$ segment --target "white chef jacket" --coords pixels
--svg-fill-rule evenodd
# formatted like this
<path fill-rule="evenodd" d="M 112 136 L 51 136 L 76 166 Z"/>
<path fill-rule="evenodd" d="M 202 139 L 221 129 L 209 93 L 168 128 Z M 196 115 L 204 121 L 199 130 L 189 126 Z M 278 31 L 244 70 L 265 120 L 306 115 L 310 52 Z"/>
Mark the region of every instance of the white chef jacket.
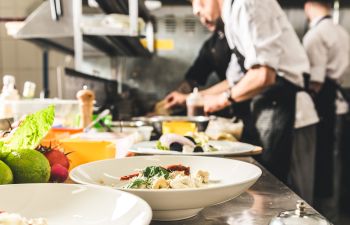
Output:
<path fill-rule="evenodd" d="M 245 68 L 249 69 L 256 65 L 265 65 L 275 69 L 277 74 L 283 77 L 298 86 L 303 87 L 303 78 L 302 74 L 309 71 L 309 62 L 306 54 L 292 26 L 289 22 L 285 14 L 279 5 L 276 0 L 235 0 L 232 5 L 232 0 L 224 0 L 223 7 L 222 17 L 225 24 L 225 32 L 229 46 L 232 50 L 236 46 L 239 52 L 245 56 Z M 295 128 L 299 128 L 313 124 L 318 123 L 318 117 L 311 97 L 305 92 L 298 92 L 296 98 L 296 113 Z M 228 81 L 237 79 L 228 77 L 234 75 L 238 76 L 237 72 L 231 70 L 237 62 L 237 57 L 233 53 L 227 73 Z"/>
<path fill-rule="evenodd" d="M 349 50 L 350 40 L 349 35 L 345 29 L 339 25 L 335 24 L 331 18 L 321 19 L 324 17 L 319 17 L 310 22 L 310 29 L 304 37 L 302 41 L 310 61 L 311 68 L 310 72 L 312 81 L 323 83 L 326 77 L 326 76 L 337 81 L 344 75 L 349 65 Z M 347 104 L 341 104 L 346 102 L 341 100 L 342 96 L 338 92 L 337 105 L 337 110 L 339 114 L 347 113 Z"/>

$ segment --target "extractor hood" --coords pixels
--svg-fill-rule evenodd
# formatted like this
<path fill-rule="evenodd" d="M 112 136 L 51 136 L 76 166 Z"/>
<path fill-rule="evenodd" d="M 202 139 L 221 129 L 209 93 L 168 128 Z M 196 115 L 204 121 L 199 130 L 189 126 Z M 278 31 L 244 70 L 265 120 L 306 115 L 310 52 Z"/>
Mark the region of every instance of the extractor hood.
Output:
<path fill-rule="evenodd" d="M 96 27 L 91 27 L 85 28 L 83 24 L 91 24 L 91 17 L 101 18 L 104 14 L 95 15 L 82 13 L 82 0 L 50 0 L 44 2 L 22 22 L 7 22 L 6 26 L 8 34 L 17 39 L 21 39 L 30 41 L 47 48 L 53 48 L 68 54 L 75 55 L 74 40 L 74 36 L 77 32 L 76 25 L 78 28 L 78 35 L 82 35 L 83 41 L 84 55 L 89 56 L 102 56 L 100 55 L 116 56 L 120 55 L 125 56 L 151 56 L 150 52 L 142 46 L 139 40 L 140 34 L 140 29 L 138 34 L 129 35 L 129 29 L 119 30 L 107 28 L 105 29 L 101 28 L 100 24 L 96 23 Z M 127 5 L 129 0 L 105 0 L 96 2 L 102 2 L 101 9 L 103 10 L 107 3 L 114 5 L 122 4 Z M 119 11 L 115 12 L 111 11 L 110 13 L 128 14 L 128 11 Z M 139 9 L 139 15 L 145 15 L 150 16 Z M 139 4 L 139 8 L 145 8 L 143 4 Z M 91 31 L 97 30 L 98 34 L 91 33 Z M 85 34 L 84 30 L 89 30 L 90 32 Z M 59 1 L 59 10 L 57 10 L 57 4 Z M 80 4 L 77 8 L 77 2 Z M 90 21 L 88 23 L 83 21 Z"/>

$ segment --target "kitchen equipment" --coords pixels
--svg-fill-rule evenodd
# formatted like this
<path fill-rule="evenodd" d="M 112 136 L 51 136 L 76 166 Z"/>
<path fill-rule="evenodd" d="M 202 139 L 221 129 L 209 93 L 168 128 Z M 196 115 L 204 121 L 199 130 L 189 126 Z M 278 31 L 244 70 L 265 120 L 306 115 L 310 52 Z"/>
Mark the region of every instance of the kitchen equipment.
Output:
<path fill-rule="evenodd" d="M 185 122 L 190 122 L 195 123 L 198 131 L 200 132 L 205 130 L 210 120 L 210 117 L 202 116 L 196 116 L 192 117 L 184 116 L 155 116 L 151 117 L 133 117 L 132 120 L 139 122 L 139 121 L 149 125 L 153 126 L 158 136 L 159 136 L 163 133 L 162 128 L 163 122 L 170 122 L 174 121 Z"/>
<path fill-rule="evenodd" d="M 6 101 L 10 101 L 17 100 L 20 98 L 18 92 L 15 87 L 15 77 L 11 75 L 4 75 L 3 78 L 3 86 L 2 91 L 0 95 L 0 119 L 12 118 L 13 116 L 13 111 L 11 107 L 7 104 L 6 105 Z"/>
<path fill-rule="evenodd" d="M 310 212 L 307 208 L 305 202 L 301 201 L 298 201 L 295 210 L 285 211 L 280 213 L 275 217 L 272 219 L 269 225 L 331 225 L 331 223 L 324 218 L 324 217 L 319 214 L 314 212 Z"/>
<path fill-rule="evenodd" d="M 192 217 L 198 214 L 203 208 L 230 200 L 238 196 L 255 183 L 262 173 L 260 168 L 252 164 L 236 160 L 213 157 L 185 156 L 147 156 L 143 157 L 131 157 L 119 159 L 105 160 L 85 164 L 75 168 L 70 173 L 70 178 L 77 183 L 108 186 L 115 189 L 116 188 L 139 196 L 149 203 L 153 211 L 153 219 L 166 221 L 183 219 Z M 119 180 L 121 176 L 127 175 L 135 173 L 135 169 L 142 169 L 148 166 L 156 166 L 179 165 L 189 166 L 191 171 L 195 172 L 199 170 L 204 170 L 209 172 L 209 182 L 208 186 L 199 188 L 179 189 L 126 189 L 122 187 L 126 183 Z"/>
<path fill-rule="evenodd" d="M 87 89 L 87 86 L 84 86 L 82 90 L 78 91 L 76 96 L 79 102 L 80 108 L 80 126 L 81 128 L 85 128 L 90 124 L 92 120 L 93 110 L 93 106 L 95 98 L 95 94 L 90 90 Z"/>
<path fill-rule="evenodd" d="M 0 103 L 4 105 L 11 108 L 13 115 L 14 122 L 20 120 L 22 116 L 35 112 L 48 107 L 48 106 L 53 105 L 55 106 L 55 120 L 53 126 L 56 127 L 76 127 L 77 121 L 77 117 L 79 112 L 79 108 L 78 101 L 74 100 L 49 99 L 48 99 L 23 99 L 25 100 L 20 100 L 4 101 Z"/>
<path fill-rule="evenodd" d="M 96 119 L 95 119 L 84 128 L 84 132 L 88 132 L 92 127 L 102 119 L 106 117 L 106 116 L 110 114 L 110 110 L 108 109 L 103 110 L 100 114 L 97 115 Z"/>
<path fill-rule="evenodd" d="M 262 149 L 261 147 L 239 142 L 223 141 L 210 141 L 207 143 L 218 149 L 218 151 L 206 152 L 196 152 L 188 153 L 166 150 L 160 150 L 156 148 L 157 141 L 149 141 L 147 142 L 141 142 L 136 144 L 131 147 L 129 151 L 135 153 L 139 154 L 154 155 L 182 155 L 213 156 L 225 156 L 231 155 L 229 156 L 240 155 L 255 155 L 261 153 Z"/>
<path fill-rule="evenodd" d="M 27 184 L 5 185 L 0 185 L 1 211 L 18 214 L 29 219 L 34 218 L 45 218 L 49 224 L 72 225 L 128 225 L 132 224 L 143 225 L 147 225 L 151 223 L 152 213 L 150 206 L 145 201 L 134 195 L 116 190 L 93 186 L 70 184 L 46 183 L 44 184 Z M 23 224 L 13 222 L 9 224 Z"/>
<path fill-rule="evenodd" d="M 23 98 L 28 99 L 30 99 L 34 98 L 35 94 L 36 84 L 32 82 L 28 81 L 27 80 L 24 84 L 23 93 Z"/>
<path fill-rule="evenodd" d="M 113 131 L 114 132 L 122 132 L 120 133 L 127 131 L 125 132 L 132 131 L 137 132 L 143 136 L 142 141 L 149 141 L 154 135 L 154 127 L 148 123 L 147 123 L 143 121 L 114 121 L 112 122 L 111 123 L 111 128 Z"/>
<path fill-rule="evenodd" d="M 111 159 L 115 158 L 116 154 L 116 145 L 114 141 L 105 139 L 105 140 L 101 139 L 99 140 L 97 139 L 93 140 L 84 138 L 70 138 L 58 140 L 59 145 L 63 148 L 65 153 L 70 153 L 67 155 L 70 162 L 70 169 L 71 169 L 82 164 L 105 159 Z"/>
<path fill-rule="evenodd" d="M 204 115 L 204 104 L 203 99 L 200 94 L 198 90 L 198 88 L 194 88 L 193 92 L 186 98 L 187 114 L 189 116 L 200 116 Z"/>

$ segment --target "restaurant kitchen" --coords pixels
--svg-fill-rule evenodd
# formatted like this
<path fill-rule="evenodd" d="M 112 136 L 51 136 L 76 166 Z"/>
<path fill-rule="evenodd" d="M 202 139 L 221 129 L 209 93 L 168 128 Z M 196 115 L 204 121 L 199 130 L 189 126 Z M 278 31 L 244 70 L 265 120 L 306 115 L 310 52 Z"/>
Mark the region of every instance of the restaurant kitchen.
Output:
<path fill-rule="evenodd" d="M 324 115 L 320 114 L 316 94 L 310 90 L 310 104 L 291 106 L 279 102 L 289 102 L 290 98 L 280 93 L 294 92 L 294 78 L 288 75 L 290 71 L 302 70 L 304 64 L 312 78 L 305 76 L 307 84 L 313 85 L 312 69 L 313 63 L 305 37 L 314 25 L 307 20 L 320 8 L 329 9 L 329 18 L 318 17 L 317 26 L 328 20 L 350 33 L 350 1 L 286 0 L 238 0 L 234 1 L 224 0 L 44 0 L 10 1 L 0 0 L 0 73 L 2 89 L 0 101 L 0 129 L 4 135 L 0 142 L 0 149 L 14 151 L 17 130 L 26 135 L 38 132 L 40 138 L 26 145 L 41 150 L 53 146 L 65 154 L 70 164 L 64 171 L 63 179 L 52 179 L 53 166 L 50 161 L 50 182 L 63 182 L 64 195 L 72 209 L 62 211 L 62 215 L 52 219 L 50 205 L 41 196 L 38 201 L 48 206 L 41 215 L 37 205 L 25 205 L 34 209 L 29 210 L 18 207 L 28 196 L 5 198 L 29 191 L 52 189 L 56 190 L 56 186 L 23 186 L 15 184 L 0 185 L 0 224 L 11 224 L 2 221 L 1 212 L 18 213 L 27 218 L 46 218 L 49 224 L 102 224 L 328 224 L 350 224 L 349 190 L 350 180 L 346 174 L 348 158 L 350 119 L 346 102 L 350 92 L 350 71 L 347 52 L 346 57 L 339 52 L 336 60 L 328 59 L 327 74 L 337 73 L 339 67 L 343 67 L 337 81 L 342 88 L 336 91 L 343 107 L 338 107 L 337 121 L 330 125 L 333 132 L 318 134 Z M 169 190 L 157 193 L 152 190 L 126 190 L 131 194 L 128 201 L 138 201 L 134 209 L 120 199 L 125 189 L 115 179 L 153 165 L 152 160 L 168 171 L 173 169 L 166 166 L 180 164 L 191 168 L 191 176 L 203 169 L 209 173 L 209 187 L 199 185 L 195 190 Z M 266 70 L 267 78 L 271 72 L 283 89 L 271 93 L 282 98 L 273 97 L 272 106 L 286 106 L 275 117 L 264 119 L 265 114 L 254 120 L 260 137 L 246 136 L 252 125 L 246 115 L 250 113 L 245 104 L 256 97 L 248 91 L 241 98 L 237 90 L 255 82 L 242 83 L 243 75 L 260 68 Z M 300 106 L 308 116 L 315 110 L 315 121 L 305 126 L 295 126 L 289 129 L 260 121 L 273 120 L 282 125 L 290 113 L 297 121 Z M 108 210 L 98 211 L 92 219 L 93 207 L 81 209 L 83 202 L 95 203 L 90 194 L 94 192 L 109 206 L 123 213 L 112 216 Z M 245 4 L 250 4 L 249 15 L 262 16 L 261 23 L 227 22 L 235 16 L 235 10 Z M 316 155 L 320 145 L 316 139 L 327 139 L 328 135 L 335 137 L 326 154 L 330 161 L 321 161 Z M 272 40 L 258 40 L 276 31 L 277 26 L 282 26 L 279 44 L 265 44 Z M 95 190 L 90 184 L 118 187 L 116 192 L 104 193 L 104 188 Z M 81 188 L 83 184 L 90 188 L 83 197 L 67 196 Z M 278 52 L 279 61 L 269 60 L 276 55 L 266 48 L 271 49 L 279 45 L 284 53 Z M 318 168 L 322 166 L 331 180 L 319 180 Z M 31 122 L 24 116 L 35 112 L 31 131 L 22 128 Z M 220 8 L 214 23 L 206 8 Z M 42 119 L 44 115 L 50 115 L 50 105 L 55 105 L 55 119 Z M 332 186 L 325 195 L 317 196 L 319 186 Z M 327 39 L 342 43 L 341 35 L 335 34 Z M 115 202 L 104 200 L 107 194 L 116 195 Z M 11 183 L 44 183 L 40 182 L 16 182 L 16 168 Z M 255 48 L 256 62 L 252 58 L 248 48 Z M 277 133 L 265 131 L 266 127 L 276 126 Z M 294 57 L 299 59 L 282 65 L 284 59 Z M 279 16 L 261 15 L 264 9 Z M 275 159 L 267 154 L 271 149 L 276 149 Z M 11 164 L 0 154 L 0 163 Z M 220 92 L 209 89 L 219 83 Z M 316 47 L 315 55 L 327 54 Z M 349 50 L 350 39 L 341 49 Z M 251 39 L 248 35 L 250 28 L 256 36 Z M 275 24 L 268 21 L 270 17 L 279 21 Z M 262 89 L 268 90 L 271 84 L 264 84 Z M 307 152 L 309 148 L 315 148 L 315 153 Z M 232 167 L 240 167 L 225 175 Z M 273 136 L 264 143 L 264 136 Z M 231 75 L 238 69 L 240 75 Z M 299 131 L 306 127 L 316 129 Z M 159 198 L 168 203 L 160 204 Z M 115 162 L 110 166 L 107 159 Z M 59 199 L 45 196 L 53 201 Z M 288 169 L 288 175 L 281 174 Z M 307 3 L 315 8 L 307 8 Z M 221 110 L 211 110 L 217 106 Z M 297 223 L 289 222 L 296 218 Z M 240 63 L 242 53 L 244 62 Z M 117 207 L 112 204 L 126 205 Z M 259 103 L 253 107 L 262 107 Z"/>

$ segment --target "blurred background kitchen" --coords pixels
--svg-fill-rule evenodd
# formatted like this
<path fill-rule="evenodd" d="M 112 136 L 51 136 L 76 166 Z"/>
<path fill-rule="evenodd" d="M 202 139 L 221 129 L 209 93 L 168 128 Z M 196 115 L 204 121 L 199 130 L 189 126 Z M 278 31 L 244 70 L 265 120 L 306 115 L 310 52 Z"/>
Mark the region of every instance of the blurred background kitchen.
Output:
<path fill-rule="evenodd" d="M 36 84 L 34 98 L 47 98 L 76 99 L 76 94 L 85 85 L 95 92 L 97 111 L 110 108 L 114 120 L 127 119 L 137 116 L 143 116 L 153 111 L 154 104 L 180 84 L 186 71 L 191 65 L 204 41 L 209 37 L 210 33 L 193 14 L 191 4 L 185 0 L 148 0 L 144 2 L 135 0 L 47 0 L 0 0 L 0 77 L 13 74 L 18 92 L 22 95 L 25 81 L 30 81 Z M 299 37 L 302 38 L 308 27 L 303 8 L 304 0 L 279 0 L 285 10 Z M 350 224 L 345 214 L 350 214 L 349 200 L 350 180 L 348 175 L 344 173 L 342 181 L 341 209 L 342 213 L 339 224 Z M 338 22 L 350 32 L 350 1 L 343 1 L 335 5 L 334 20 Z M 342 85 L 349 93 L 350 89 L 350 67 L 343 77 Z M 219 80 L 213 73 L 205 86 L 210 86 Z M 349 162 L 349 151 L 343 151 L 342 159 Z M 345 133 L 350 133 L 350 118 L 347 118 Z M 123 14 L 126 16 L 108 15 L 112 13 Z M 141 19 L 137 20 L 137 14 Z"/>

